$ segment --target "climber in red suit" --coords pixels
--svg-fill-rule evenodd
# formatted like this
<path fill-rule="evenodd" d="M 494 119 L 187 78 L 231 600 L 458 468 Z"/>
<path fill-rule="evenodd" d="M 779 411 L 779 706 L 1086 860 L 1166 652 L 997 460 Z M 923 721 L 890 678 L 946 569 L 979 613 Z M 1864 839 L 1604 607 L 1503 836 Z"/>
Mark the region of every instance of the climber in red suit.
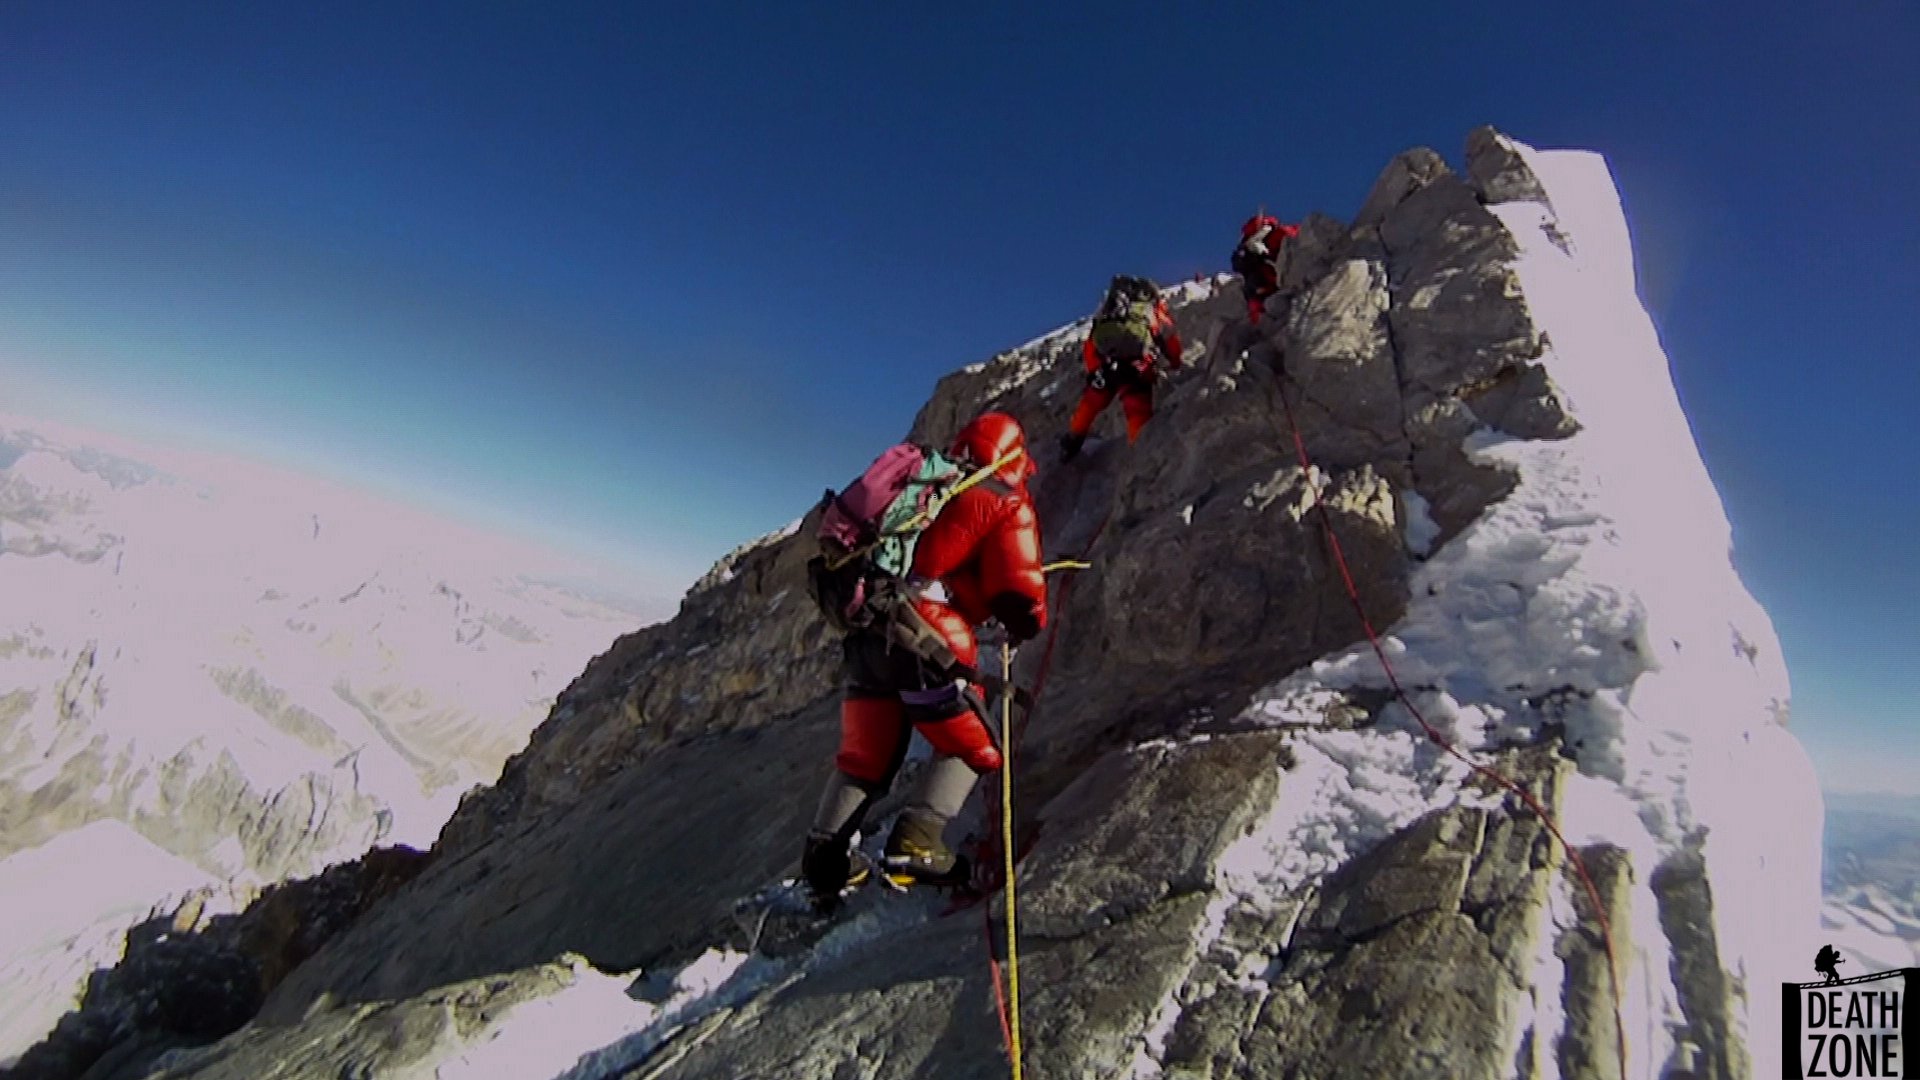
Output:
<path fill-rule="evenodd" d="M 1284 242 L 1298 236 L 1299 226 L 1283 224 L 1276 218 L 1263 212 L 1250 217 L 1242 226 L 1240 242 L 1233 252 L 1231 263 L 1233 270 L 1241 276 L 1250 321 L 1257 326 L 1264 315 L 1266 300 L 1278 292 L 1278 262 Z"/>
<path fill-rule="evenodd" d="M 1015 643 L 1035 637 L 1047 620 L 1039 524 L 1026 484 L 1034 469 L 1020 425 L 1010 415 L 989 412 L 972 421 L 953 441 L 949 454 L 975 469 L 1019 452 L 988 479 L 948 501 L 917 540 L 909 583 L 919 589 L 912 612 L 952 654 L 941 662 L 902 647 L 883 630 L 858 630 L 844 638 L 845 682 L 836 770 L 823 797 L 803 853 L 802 872 L 817 902 L 828 907 L 841 890 L 871 872 L 848 848 L 870 805 L 888 790 L 904 759 L 912 730 L 918 730 L 936 752 L 913 796 L 897 819 L 885 847 L 885 872 L 898 886 L 920 881 L 952 882 L 966 871 L 942 839 L 946 824 L 961 808 L 979 774 L 999 769 L 1003 761 L 974 694 L 963 690 L 962 680 L 977 681 L 978 647 L 973 628 L 996 619 Z"/>
<path fill-rule="evenodd" d="M 1153 416 L 1153 390 L 1159 375 L 1157 362 L 1163 357 L 1173 371 L 1183 367 L 1183 345 L 1158 289 L 1150 280 L 1123 276 L 1114 277 L 1099 313 L 1095 315 L 1082 351 L 1088 382 L 1062 441 L 1062 460 L 1071 460 L 1079 452 L 1096 419 L 1118 395 L 1126 415 L 1130 445 Z"/>

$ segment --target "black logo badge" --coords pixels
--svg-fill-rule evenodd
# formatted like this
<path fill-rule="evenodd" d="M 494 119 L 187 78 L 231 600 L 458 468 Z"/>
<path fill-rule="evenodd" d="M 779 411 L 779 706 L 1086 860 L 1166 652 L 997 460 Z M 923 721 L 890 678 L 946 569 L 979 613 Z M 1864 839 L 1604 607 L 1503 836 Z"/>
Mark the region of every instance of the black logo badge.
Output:
<path fill-rule="evenodd" d="M 1904 968 L 1842 979 L 1838 967 L 1847 962 L 1832 945 L 1823 945 L 1817 952 L 1812 965 L 1822 981 L 1783 985 L 1783 1064 L 1785 1080 L 1821 1080 L 1825 1078 L 1889 1078 L 1920 1080 L 1920 1064 L 1907 1052 L 1916 1044 L 1916 1018 L 1909 1002 L 1920 983 L 1920 968 Z"/>

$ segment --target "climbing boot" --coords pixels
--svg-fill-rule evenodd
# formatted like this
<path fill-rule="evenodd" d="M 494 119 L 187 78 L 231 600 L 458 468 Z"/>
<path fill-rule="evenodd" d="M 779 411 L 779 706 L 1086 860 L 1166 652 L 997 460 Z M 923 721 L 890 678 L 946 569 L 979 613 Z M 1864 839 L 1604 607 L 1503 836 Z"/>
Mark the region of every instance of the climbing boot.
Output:
<path fill-rule="evenodd" d="M 1069 432 L 1061 436 L 1060 443 L 1062 463 L 1070 462 L 1080 453 L 1085 440 L 1085 436 Z"/>
<path fill-rule="evenodd" d="M 802 859 L 802 876 L 816 910 L 826 913 L 835 909 L 843 896 L 867 882 L 872 876 L 873 864 L 860 850 L 850 848 L 846 840 L 833 834 L 813 833 L 807 837 Z"/>
<path fill-rule="evenodd" d="M 901 813 L 895 822 L 884 849 L 883 874 L 886 883 L 895 888 L 903 890 L 919 885 L 950 887 L 966 884 L 972 876 L 966 860 L 946 847 L 942 837 L 946 821 L 938 815 L 924 810 L 909 809 Z"/>

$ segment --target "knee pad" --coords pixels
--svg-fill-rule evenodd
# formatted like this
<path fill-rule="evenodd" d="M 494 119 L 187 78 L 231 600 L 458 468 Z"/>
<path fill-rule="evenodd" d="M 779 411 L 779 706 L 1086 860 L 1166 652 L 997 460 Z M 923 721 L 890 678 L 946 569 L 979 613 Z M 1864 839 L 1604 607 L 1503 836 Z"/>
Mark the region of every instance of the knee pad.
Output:
<path fill-rule="evenodd" d="M 841 720 L 841 741 L 835 764 L 842 773 L 864 783 L 881 785 L 889 783 L 900 762 L 906 739 L 903 708 L 898 699 L 886 698 L 848 697 L 842 701 Z"/>

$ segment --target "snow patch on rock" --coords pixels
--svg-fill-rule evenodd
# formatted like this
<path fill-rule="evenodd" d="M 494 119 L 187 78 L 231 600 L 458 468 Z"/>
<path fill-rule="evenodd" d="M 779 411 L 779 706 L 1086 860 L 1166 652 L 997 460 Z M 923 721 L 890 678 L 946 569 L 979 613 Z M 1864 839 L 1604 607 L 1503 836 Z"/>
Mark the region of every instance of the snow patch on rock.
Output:
<path fill-rule="evenodd" d="M 1664 1061 L 1680 1011 L 1655 898 L 1645 880 L 1663 859 L 1702 844 L 1716 895 L 1740 899 L 1715 905 L 1716 935 L 1727 971 L 1749 987 L 1767 988 L 1803 966 L 1818 915 L 1820 803 L 1812 769 L 1798 743 L 1779 724 L 1788 695 L 1784 664 L 1770 624 L 1730 565 L 1730 530 L 1676 397 L 1654 329 L 1635 297 L 1625 221 L 1603 162 L 1593 155 L 1527 152 L 1560 214 L 1534 202 L 1492 206 L 1521 245 L 1517 266 L 1533 315 L 1551 343 L 1543 363 L 1565 390 L 1584 428 L 1566 440 L 1519 440 L 1484 430 L 1467 441 L 1470 459 L 1515 474 L 1519 486 L 1414 570 L 1407 615 L 1382 636 L 1381 649 L 1426 721 L 1478 761 L 1503 745 L 1561 732 L 1580 769 L 1564 790 L 1561 827 L 1575 846 L 1602 840 L 1628 849 L 1640 869 L 1632 896 L 1634 957 L 1621 959 L 1644 976 L 1623 1010 L 1638 1063 Z M 1382 709 L 1371 729 L 1327 731 L 1321 718 L 1350 691 L 1389 692 L 1390 682 L 1371 646 L 1363 643 L 1281 680 L 1247 707 L 1240 721 L 1295 728 L 1296 765 L 1284 775 L 1273 811 L 1221 861 L 1222 885 L 1241 900 L 1269 909 L 1302 896 L 1329 873 L 1426 812 L 1461 803 L 1494 806 L 1495 798 L 1461 794 L 1468 769 L 1433 745 L 1399 702 Z M 1543 1031 L 1559 1028 L 1560 963 L 1548 947 L 1535 961 L 1534 1017 Z M 1770 995 L 1760 989 L 1747 999 L 1748 1046 L 1767 1068 Z M 1409 499 L 1408 548 L 1421 554 L 1433 538 Z M 1573 924 L 1566 898 L 1555 901 L 1556 923 Z M 1762 777 L 1774 795 L 1755 801 L 1751 784 Z M 1533 1048 L 1546 1068 L 1552 1048 Z"/>

